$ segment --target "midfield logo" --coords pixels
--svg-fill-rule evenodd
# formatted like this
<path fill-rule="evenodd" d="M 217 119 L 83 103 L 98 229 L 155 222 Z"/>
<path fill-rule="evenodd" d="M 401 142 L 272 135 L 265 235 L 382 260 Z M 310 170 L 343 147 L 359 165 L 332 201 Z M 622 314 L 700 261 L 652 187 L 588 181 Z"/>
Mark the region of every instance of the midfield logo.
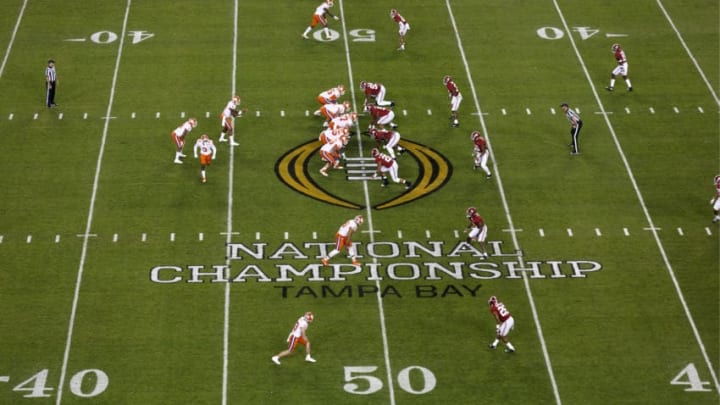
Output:
<path fill-rule="evenodd" d="M 397 196 L 372 207 L 377 210 L 386 209 L 409 203 L 413 201 L 424 197 L 436 191 L 446 184 L 452 175 L 452 166 L 446 158 L 436 151 L 424 145 L 406 140 L 401 140 L 399 145 L 407 150 L 404 155 L 410 155 L 417 161 L 419 169 L 417 178 L 413 182 L 412 188 Z M 282 156 L 276 164 L 275 169 L 278 178 L 290 188 L 304 195 L 329 204 L 352 209 L 364 209 L 363 205 L 332 194 L 325 190 L 313 180 L 309 173 L 308 166 L 311 158 L 318 156 L 317 152 L 322 145 L 320 141 L 314 140 L 301 145 Z"/>

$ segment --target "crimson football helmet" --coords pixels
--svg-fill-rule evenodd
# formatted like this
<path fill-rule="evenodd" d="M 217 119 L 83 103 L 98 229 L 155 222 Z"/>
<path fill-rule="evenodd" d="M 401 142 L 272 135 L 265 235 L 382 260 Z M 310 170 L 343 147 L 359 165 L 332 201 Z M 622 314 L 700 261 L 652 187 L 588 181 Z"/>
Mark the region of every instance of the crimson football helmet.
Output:
<path fill-rule="evenodd" d="M 720 175 L 716 175 L 714 178 L 714 182 L 716 183 L 720 182 Z"/>
<path fill-rule="evenodd" d="M 468 218 L 469 218 L 477 214 L 477 209 L 474 207 L 469 207 L 468 209 L 467 207 L 466 214 Z"/>
<path fill-rule="evenodd" d="M 491 296 L 488 301 L 488 304 L 493 305 L 491 304 L 495 304 L 497 303 L 497 299 L 496 296 Z"/>
<path fill-rule="evenodd" d="M 477 141 L 477 139 L 482 137 L 480 132 L 479 131 L 475 131 L 471 133 L 471 138 L 473 141 Z"/>
<path fill-rule="evenodd" d="M 367 82 L 365 81 L 360 81 L 360 88 L 364 90 L 366 87 L 367 86 Z"/>
<path fill-rule="evenodd" d="M 378 149 L 379 148 L 373 148 L 371 151 L 371 156 L 373 157 L 377 157 L 380 153 Z"/>
<path fill-rule="evenodd" d="M 362 225 L 364 221 L 364 219 L 362 215 L 356 215 L 358 216 L 354 217 L 354 221 L 359 225 Z"/>
<path fill-rule="evenodd" d="M 452 82 L 452 77 L 448 75 L 445 75 L 443 79 L 443 82 L 446 86 L 451 80 Z"/>
<path fill-rule="evenodd" d="M 611 52 L 615 52 L 621 48 L 620 44 L 616 43 L 611 46 Z"/>
<path fill-rule="evenodd" d="M 390 14 L 391 17 L 395 17 L 398 13 L 396 9 L 391 9 Z"/>

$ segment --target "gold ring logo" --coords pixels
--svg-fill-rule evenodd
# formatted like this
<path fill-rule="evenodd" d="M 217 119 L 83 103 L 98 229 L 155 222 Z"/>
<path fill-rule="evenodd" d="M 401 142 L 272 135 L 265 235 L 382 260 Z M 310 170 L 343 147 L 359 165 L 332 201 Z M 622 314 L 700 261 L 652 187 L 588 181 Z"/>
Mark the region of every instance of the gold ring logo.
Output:
<path fill-rule="evenodd" d="M 401 140 L 400 145 L 407 151 L 404 153 L 411 155 L 418 164 L 418 175 L 411 189 L 391 199 L 376 205 L 372 208 L 379 210 L 386 209 L 409 203 L 418 199 L 425 197 L 441 188 L 450 178 L 452 174 L 452 166 L 448 160 L 438 152 L 424 145 L 407 140 Z M 299 146 L 285 153 L 277 162 L 275 166 L 275 173 L 281 181 L 293 190 L 312 198 L 329 204 L 352 209 L 364 209 L 363 205 L 355 203 L 327 192 L 315 182 L 309 174 L 308 165 L 311 157 L 315 156 L 322 145 L 320 141 L 313 140 Z"/>

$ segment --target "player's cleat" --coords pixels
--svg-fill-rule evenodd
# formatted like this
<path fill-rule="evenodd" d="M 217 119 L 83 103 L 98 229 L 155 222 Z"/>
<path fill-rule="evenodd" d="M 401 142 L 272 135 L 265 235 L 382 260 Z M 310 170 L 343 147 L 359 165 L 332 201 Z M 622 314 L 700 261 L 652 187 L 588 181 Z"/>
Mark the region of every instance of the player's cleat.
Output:
<path fill-rule="evenodd" d="M 607 85 L 606 90 L 607 90 L 612 92 L 614 89 L 614 87 L 608 86 Z"/>
<path fill-rule="evenodd" d="M 454 119 L 451 125 L 453 126 L 451 127 L 459 127 L 459 122 L 456 118 L 455 121 Z"/>
<path fill-rule="evenodd" d="M 515 351 L 514 349 L 506 348 L 504 350 L 505 353 L 514 353 Z"/>
<path fill-rule="evenodd" d="M 232 146 L 239 146 L 240 144 L 236 142 L 232 142 L 231 145 Z"/>
<path fill-rule="evenodd" d="M 633 90 L 632 86 L 631 88 L 630 86 L 628 89 L 628 92 L 632 92 Z"/>
<path fill-rule="evenodd" d="M 405 181 L 405 189 L 410 189 L 412 185 L 413 184 L 409 181 Z"/>
<path fill-rule="evenodd" d="M 496 349 L 496 346 L 492 345 L 494 344 L 489 344 L 488 347 L 493 350 Z"/>
<path fill-rule="evenodd" d="M 398 125 L 393 122 L 392 123 L 391 121 L 390 126 L 393 129 L 397 129 L 398 127 Z"/>
<path fill-rule="evenodd" d="M 716 216 L 716 218 L 715 216 L 712 222 L 714 223 L 718 223 L 716 222 L 720 221 L 720 216 Z"/>
<path fill-rule="evenodd" d="M 322 257 L 321 262 L 323 266 L 328 266 L 329 264 L 329 259 L 327 258 L 323 258 Z"/>
<path fill-rule="evenodd" d="M 361 262 L 355 259 L 353 259 L 352 264 L 356 266 L 360 266 L 361 264 Z"/>
<path fill-rule="evenodd" d="M 326 169 L 322 168 L 324 169 L 320 169 L 319 171 L 323 176 L 328 177 L 328 173 L 327 173 Z"/>
<path fill-rule="evenodd" d="M 314 363 L 317 361 L 309 355 L 308 354 L 305 358 L 305 361 Z"/>
<path fill-rule="evenodd" d="M 175 164 L 183 164 L 182 160 L 181 160 L 178 158 L 177 157 L 174 161 Z"/>
<path fill-rule="evenodd" d="M 207 181 L 207 180 L 204 176 L 201 180 L 202 183 L 206 183 Z"/>
<path fill-rule="evenodd" d="M 492 177 L 492 173 L 490 173 L 486 175 L 486 178 L 489 179 Z"/>
<path fill-rule="evenodd" d="M 386 187 L 389 183 L 387 179 L 388 178 L 383 178 L 382 180 L 381 187 Z"/>
<path fill-rule="evenodd" d="M 179 156 L 183 158 L 188 157 L 184 154 L 180 153 Z"/>
<path fill-rule="evenodd" d="M 309 37 L 305 34 L 304 33 L 300 35 L 305 39 L 309 39 Z"/>
<path fill-rule="evenodd" d="M 272 360 L 275 364 L 280 365 L 281 363 L 278 356 L 274 356 L 273 355 Z"/>

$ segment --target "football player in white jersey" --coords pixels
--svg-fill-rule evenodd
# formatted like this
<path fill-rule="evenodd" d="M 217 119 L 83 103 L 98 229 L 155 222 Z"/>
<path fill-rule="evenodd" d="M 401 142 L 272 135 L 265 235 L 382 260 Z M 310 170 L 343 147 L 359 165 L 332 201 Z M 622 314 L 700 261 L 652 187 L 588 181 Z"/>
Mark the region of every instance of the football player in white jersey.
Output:
<path fill-rule="evenodd" d="M 201 179 L 202 183 L 206 183 L 207 179 L 206 174 L 206 169 L 211 163 L 215 158 L 217 150 L 212 140 L 206 134 L 202 134 L 200 138 L 196 142 L 194 148 L 194 157 L 198 159 L 198 152 L 200 153 L 201 175 Z"/>
<path fill-rule="evenodd" d="M 235 94 L 227 104 L 221 114 L 221 122 L 222 130 L 219 138 L 219 142 L 227 142 L 226 135 L 229 137 L 232 146 L 237 146 L 240 144 L 234 141 L 234 118 L 242 115 L 245 112 L 239 108 L 240 102 L 240 97 Z"/>
<path fill-rule="evenodd" d="M 326 0 L 318 6 L 315 11 L 310 25 L 306 29 L 302 35 L 302 38 L 309 39 L 308 35 L 318 24 L 322 25 L 324 33 L 326 38 L 330 38 L 330 34 L 327 25 L 327 20 L 326 15 L 328 15 L 335 20 L 339 20 L 338 16 L 332 14 L 329 10 L 333 5 L 333 0 Z"/>
<path fill-rule="evenodd" d="M 358 266 L 361 264 L 357 259 L 357 253 L 356 248 L 351 239 L 354 232 L 363 224 L 364 220 L 362 215 L 358 215 L 353 218 L 346 221 L 337 231 L 335 237 L 335 247 L 327 256 L 322 258 L 321 262 L 324 266 L 328 266 L 331 258 L 339 254 L 347 246 L 348 252 L 352 259 L 352 264 Z"/>
<path fill-rule="evenodd" d="M 171 133 L 171 137 L 176 147 L 176 151 L 175 156 L 174 163 L 179 164 L 183 164 L 182 158 L 187 157 L 183 152 L 185 141 L 185 136 L 194 129 L 197 125 L 197 120 L 194 118 L 190 118 Z"/>
<path fill-rule="evenodd" d="M 304 345 L 306 352 L 305 361 L 315 363 L 316 361 L 311 355 L 311 344 L 306 333 L 309 324 L 313 322 L 314 316 L 312 312 L 307 312 L 298 319 L 287 338 L 288 345 L 286 350 L 283 351 L 272 357 L 272 361 L 276 364 L 281 365 L 280 358 L 284 357 L 294 352 L 298 344 Z"/>

